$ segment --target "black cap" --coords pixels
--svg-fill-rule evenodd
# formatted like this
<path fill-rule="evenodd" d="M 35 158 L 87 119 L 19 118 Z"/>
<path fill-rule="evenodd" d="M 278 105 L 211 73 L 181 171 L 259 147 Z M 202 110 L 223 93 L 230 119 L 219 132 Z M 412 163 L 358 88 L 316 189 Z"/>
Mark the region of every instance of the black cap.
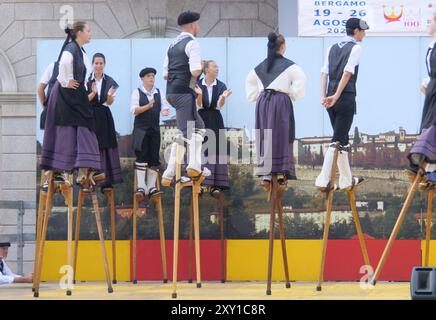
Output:
<path fill-rule="evenodd" d="M 194 22 L 199 20 L 200 18 L 200 14 L 196 12 L 186 11 L 180 14 L 178 18 L 178 25 L 180 26 Z"/>
<path fill-rule="evenodd" d="M 346 25 L 346 29 L 348 29 L 353 30 L 357 28 L 361 30 L 368 30 L 369 28 L 369 26 L 366 21 L 358 18 L 351 18 L 347 20 Z"/>
<path fill-rule="evenodd" d="M 12 245 L 8 242 L 0 242 L 0 247 L 9 247 Z"/>
<path fill-rule="evenodd" d="M 147 68 L 145 68 L 140 72 L 139 77 L 142 78 L 148 74 L 151 73 L 153 73 L 155 76 L 157 72 L 156 69 L 149 67 Z"/>

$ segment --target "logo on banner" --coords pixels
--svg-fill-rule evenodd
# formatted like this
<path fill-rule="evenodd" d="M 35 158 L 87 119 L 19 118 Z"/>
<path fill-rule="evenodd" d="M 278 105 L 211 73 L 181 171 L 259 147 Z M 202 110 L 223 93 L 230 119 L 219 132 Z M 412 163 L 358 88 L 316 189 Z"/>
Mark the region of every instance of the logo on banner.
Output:
<path fill-rule="evenodd" d="M 383 5 L 384 16 L 387 21 L 386 23 L 400 22 L 401 18 L 403 17 L 404 11 L 404 7 L 405 6 L 401 5 L 398 15 L 396 12 L 396 8 L 393 6 L 390 7 L 390 13 L 388 13 L 386 9 L 388 7 L 385 5 Z"/>

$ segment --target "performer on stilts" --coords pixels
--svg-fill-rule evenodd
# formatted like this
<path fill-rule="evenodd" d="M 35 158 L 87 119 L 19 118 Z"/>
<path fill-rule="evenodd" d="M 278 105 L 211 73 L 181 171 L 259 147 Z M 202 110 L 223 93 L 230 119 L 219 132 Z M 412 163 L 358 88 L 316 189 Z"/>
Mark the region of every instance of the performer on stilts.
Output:
<path fill-rule="evenodd" d="M 160 127 L 160 113 L 164 116 L 168 116 L 169 112 L 168 104 L 164 94 L 162 94 L 160 89 L 156 88 L 155 83 L 156 69 L 152 68 L 144 68 L 139 75 L 142 81 L 142 86 L 133 91 L 131 98 L 131 113 L 135 116 L 133 136 L 134 136 L 134 146 L 136 157 L 136 172 L 138 180 L 138 185 L 136 193 L 142 197 L 148 196 L 151 197 L 163 192 L 157 189 L 156 184 L 158 177 L 158 172 L 156 171 L 160 165 L 160 148 L 161 144 Z"/>
<path fill-rule="evenodd" d="M 366 35 L 365 31 L 369 29 L 368 24 L 363 20 L 356 18 L 350 18 L 346 23 L 346 29 L 347 37 L 329 48 L 327 53 L 322 71 L 321 80 L 321 103 L 327 110 L 333 130 L 333 136 L 331 144 L 326 152 L 321 173 L 317 178 L 315 184 L 320 190 L 325 191 L 335 188 L 335 186 L 329 186 L 332 166 L 337 143 L 339 143 L 339 151 L 337 163 L 340 177 L 338 189 L 343 190 L 347 190 L 362 183 L 364 179 L 360 177 L 353 177 L 351 171 L 348 155 L 351 151 L 351 147 L 349 143 L 349 131 L 352 125 L 354 116 L 356 113 L 356 86 L 362 49 L 360 43 Z"/>
<path fill-rule="evenodd" d="M 270 33 L 268 37 L 268 55 L 266 59 L 250 72 L 246 80 L 246 89 L 247 99 L 251 101 L 257 101 L 256 112 L 256 130 L 260 131 L 260 139 L 256 139 L 258 148 L 258 174 L 262 180 L 261 184 L 266 189 L 270 188 L 272 173 L 280 176 L 279 183 L 283 185 L 287 184 L 287 180 L 296 180 L 295 165 L 293 153 L 293 144 L 295 140 L 295 121 L 292 103 L 303 98 L 305 94 L 307 79 L 302 69 L 292 61 L 283 56 L 286 50 L 285 38 L 281 34 Z M 271 130 L 271 135 L 266 131 Z"/>
<path fill-rule="evenodd" d="M 219 71 L 218 65 L 212 60 L 204 61 L 203 68 L 204 78 L 198 81 L 198 85 L 195 90 L 197 94 L 197 104 L 201 118 L 204 120 L 205 128 L 211 130 L 215 133 L 216 145 L 215 150 L 206 150 L 206 157 L 205 166 L 211 171 L 211 175 L 204 180 L 204 185 L 209 186 L 210 195 L 218 195 L 221 191 L 229 189 L 229 182 L 227 160 L 227 154 L 226 150 L 220 151 L 220 131 L 224 135 L 224 122 L 221 111 L 224 108 L 226 99 L 232 94 L 232 91 L 226 87 L 224 83 L 217 79 Z M 207 136 L 205 142 L 207 141 Z"/>
<path fill-rule="evenodd" d="M 424 162 L 426 163 L 425 168 L 426 176 L 421 183 L 421 188 L 425 188 L 430 184 L 436 184 L 436 99 L 436 52 L 435 48 L 436 40 L 436 13 L 434 13 L 427 30 L 433 39 L 428 48 L 426 58 L 426 64 L 428 76 L 424 81 L 421 88 L 422 91 L 425 95 L 425 100 L 424 104 L 419 137 L 412 148 L 408 156 L 410 163 L 411 170 L 414 176 L 418 171 L 420 165 Z"/>
<path fill-rule="evenodd" d="M 78 176 L 76 182 L 81 185 L 88 180 L 94 183 L 104 180 L 104 173 L 100 172 L 101 164 L 97 138 L 94 131 L 94 121 L 92 107 L 88 100 L 87 87 L 87 81 L 92 69 L 88 58 L 84 50 L 83 46 L 91 41 L 91 31 L 89 25 L 85 22 L 75 22 L 72 29 L 66 28 L 67 37 L 61 51 L 59 59 L 59 74 L 51 93 L 47 108 L 47 116 L 45 126 L 45 133 L 42 147 L 41 162 L 41 168 L 45 170 L 52 170 L 55 174 L 55 183 L 70 185 L 68 174 L 78 169 Z M 48 188 L 48 181 L 43 185 L 43 190 Z"/>
<path fill-rule="evenodd" d="M 167 99 L 170 105 L 175 108 L 176 112 L 177 128 L 182 132 L 184 137 L 190 141 L 189 145 L 187 173 L 189 178 L 195 178 L 202 175 L 206 176 L 210 175 L 210 171 L 205 167 L 202 171 L 201 160 L 202 143 L 204 139 L 205 128 L 204 123 L 197 110 L 196 105 L 196 97 L 195 88 L 198 78 L 202 72 L 201 48 L 196 38 L 199 28 L 198 20 L 201 18 L 199 13 L 187 11 L 180 14 L 178 18 L 178 24 L 182 30 L 181 34 L 175 39 L 168 49 L 164 63 L 164 79 L 167 80 Z M 174 142 L 171 147 L 170 157 L 167 168 L 163 174 L 162 180 L 164 185 L 173 180 L 176 172 L 176 158 L 177 142 Z"/>
<path fill-rule="evenodd" d="M 44 130 L 48 101 L 53 87 L 57 81 L 57 79 L 59 72 L 59 67 L 58 60 L 49 64 L 45 70 L 43 75 L 38 86 L 37 91 L 40 102 L 43 108 L 40 119 L 40 130 Z M 45 91 L 47 87 L 47 94 Z"/>
<path fill-rule="evenodd" d="M 121 167 L 114 121 L 110 108 L 115 99 L 116 91 L 119 86 L 113 78 L 103 72 L 107 63 L 105 56 L 101 53 L 96 53 L 92 58 L 93 71 L 88 82 L 88 97 L 93 109 L 95 127 L 95 131 L 99 145 L 101 165 L 101 169 L 105 174 L 105 180 L 101 187 L 102 193 L 113 188 L 114 184 L 122 183 Z"/>

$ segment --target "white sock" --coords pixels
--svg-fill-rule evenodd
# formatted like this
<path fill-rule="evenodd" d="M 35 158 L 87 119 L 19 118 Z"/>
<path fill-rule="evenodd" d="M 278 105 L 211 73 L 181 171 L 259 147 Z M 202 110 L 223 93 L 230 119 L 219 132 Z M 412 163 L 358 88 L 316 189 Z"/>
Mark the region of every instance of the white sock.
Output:
<path fill-rule="evenodd" d="M 146 194 L 148 190 L 145 182 L 146 174 L 146 164 L 144 163 L 140 163 L 136 162 L 135 164 L 137 168 L 136 171 L 138 188 L 142 188 L 145 190 Z"/>
<path fill-rule="evenodd" d="M 158 177 L 158 172 L 152 169 L 148 168 L 147 169 L 147 184 L 150 190 L 151 189 L 156 187 L 156 181 Z"/>
<path fill-rule="evenodd" d="M 348 152 L 344 151 L 340 151 L 338 155 L 338 160 L 339 180 L 339 188 L 341 189 L 345 189 L 351 186 L 352 186 L 352 179 L 353 179 L 348 157 Z"/>
<path fill-rule="evenodd" d="M 192 169 L 201 172 L 201 161 L 202 143 L 204 140 L 203 136 L 197 133 L 193 133 L 191 138 L 189 146 L 189 160 L 187 169 Z"/>
<path fill-rule="evenodd" d="M 173 179 L 176 173 L 176 163 L 183 163 L 183 159 L 185 152 L 185 147 L 182 145 L 177 144 L 179 143 L 174 142 L 171 146 L 170 158 L 169 159 L 167 167 L 162 176 L 162 178 L 166 179 L 171 180 Z M 177 147 L 182 148 L 181 152 L 180 153 L 180 159 L 176 160 L 177 154 Z"/>
<path fill-rule="evenodd" d="M 323 187 L 321 188 L 327 187 L 327 186 L 330 181 L 332 167 L 334 159 L 334 155 L 336 148 L 330 146 L 327 151 L 325 155 L 322 169 L 320 174 L 317 178 L 315 184 L 318 187 Z"/>

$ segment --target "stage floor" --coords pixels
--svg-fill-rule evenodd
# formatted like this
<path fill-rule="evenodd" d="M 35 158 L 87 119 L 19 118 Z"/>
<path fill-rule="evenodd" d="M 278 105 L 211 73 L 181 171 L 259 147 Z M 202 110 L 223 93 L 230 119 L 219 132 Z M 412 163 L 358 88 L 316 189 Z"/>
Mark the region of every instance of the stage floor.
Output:
<path fill-rule="evenodd" d="M 178 300 L 301 300 L 410 300 L 410 283 L 393 283 L 381 282 L 371 289 L 361 289 L 359 283 L 331 282 L 325 283 L 322 292 L 317 292 L 315 283 L 300 282 L 292 283 L 292 289 L 286 289 L 284 283 L 273 283 L 272 290 L 272 296 L 266 296 L 266 282 L 229 282 L 224 284 L 215 282 L 204 282 L 202 289 L 197 289 L 195 284 L 190 284 L 183 282 L 178 284 Z M 101 300 L 171 300 L 171 283 L 165 284 L 154 282 L 140 282 L 136 285 L 125 282 L 121 282 L 114 286 L 114 293 L 108 294 L 104 283 L 96 283 L 85 282 L 76 284 L 73 290 L 73 295 L 68 298 L 65 294 L 65 290 L 61 290 L 58 283 L 41 283 L 40 299 L 54 300 L 58 299 Z M 0 300 L 34 300 L 30 285 L 18 284 L 0 287 Z"/>

